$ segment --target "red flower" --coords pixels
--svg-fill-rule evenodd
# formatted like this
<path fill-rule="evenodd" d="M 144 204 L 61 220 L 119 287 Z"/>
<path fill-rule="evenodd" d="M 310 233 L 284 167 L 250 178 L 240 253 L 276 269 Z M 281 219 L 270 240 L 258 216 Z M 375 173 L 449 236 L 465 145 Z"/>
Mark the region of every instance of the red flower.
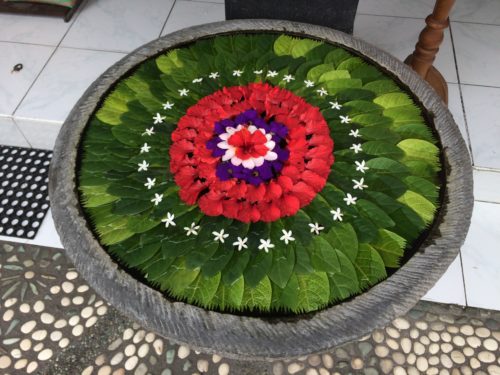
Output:
<path fill-rule="evenodd" d="M 318 108 L 309 104 L 302 98 L 287 90 L 267 84 L 253 83 L 246 86 L 227 87 L 203 98 L 187 110 L 186 114 L 179 120 L 176 130 L 171 134 L 172 144 L 170 148 L 170 169 L 180 190 L 179 195 L 184 202 L 191 205 L 197 203 L 202 212 L 209 216 L 216 216 L 220 215 L 245 222 L 274 221 L 281 217 L 294 215 L 300 208 L 310 203 L 325 184 L 333 161 L 333 141 L 329 135 L 329 128 Z M 268 120 L 278 121 L 288 128 L 286 147 L 290 154 L 284 165 L 280 175 L 274 179 L 256 186 L 234 178 L 224 181 L 219 180 L 216 175 L 216 167 L 221 158 L 212 156 L 212 152 L 206 148 L 206 144 L 213 136 L 214 123 L 235 116 L 249 109 L 254 109 Z M 255 156 L 263 155 L 266 140 L 261 132 L 250 133 L 243 131 L 228 138 L 229 143 L 243 149 L 246 153 L 236 155 L 242 159 L 248 154 Z"/>

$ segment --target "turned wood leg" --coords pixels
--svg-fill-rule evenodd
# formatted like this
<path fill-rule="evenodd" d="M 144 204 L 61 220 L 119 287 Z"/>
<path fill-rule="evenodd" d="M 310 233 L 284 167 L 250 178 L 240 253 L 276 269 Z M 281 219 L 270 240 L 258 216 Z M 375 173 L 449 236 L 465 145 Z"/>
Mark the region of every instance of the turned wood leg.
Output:
<path fill-rule="evenodd" d="M 432 86 L 441 97 L 446 104 L 448 101 L 448 90 L 446 82 L 439 71 L 432 66 L 444 37 L 444 31 L 449 25 L 449 19 L 448 17 L 455 0 L 437 0 L 432 14 L 425 19 L 426 25 L 420 34 L 419 39 L 415 47 L 415 50 L 412 55 L 408 56 L 405 62 L 409 65 L 423 78 Z"/>

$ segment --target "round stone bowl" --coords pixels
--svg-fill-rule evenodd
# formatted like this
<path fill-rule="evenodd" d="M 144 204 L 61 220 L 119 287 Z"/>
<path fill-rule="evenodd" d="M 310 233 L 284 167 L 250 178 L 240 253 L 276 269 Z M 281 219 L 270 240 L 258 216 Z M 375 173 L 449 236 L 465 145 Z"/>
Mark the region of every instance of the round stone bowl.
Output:
<path fill-rule="evenodd" d="M 264 20 L 240 20 L 203 25 L 175 32 L 139 48 L 112 66 L 91 85 L 69 115 L 58 137 L 51 166 L 49 188 L 53 215 L 56 227 L 67 253 L 80 273 L 97 292 L 117 309 L 146 327 L 173 341 L 205 352 L 221 354 L 231 358 L 254 360 L 284 359 L 327 350 L 365 335 L 400 315 L 407 313 L 436 282 L 456 257 L 468 231 L 473 204 L 471 162 L 465 143 L 451 114 L 432 88 L 406 65 L 384 52 L 358 39 L 328 28 L 284 21 Z M 101 100 L 120 78 L 143 61 L 164 51 L 206 37 L 224 33 L 270 31 L 293 34 L 340 45 L 365 57 L 390 74 L 413 94 L 433 121 L 441 141 L 445 171 L 444 199 L 435 224 L 418 250 L 404 265 L 389 277 L 357 297 L 317 312 L 289 317 L 256 317 L 209 311 L 186 303 L 169 300 L 162 294 L 137 280 L 118 265 L 103 248 L 94 234 L 80 204 L 77 186 L 77 176 L 79 145 L 84 129 Z"/>

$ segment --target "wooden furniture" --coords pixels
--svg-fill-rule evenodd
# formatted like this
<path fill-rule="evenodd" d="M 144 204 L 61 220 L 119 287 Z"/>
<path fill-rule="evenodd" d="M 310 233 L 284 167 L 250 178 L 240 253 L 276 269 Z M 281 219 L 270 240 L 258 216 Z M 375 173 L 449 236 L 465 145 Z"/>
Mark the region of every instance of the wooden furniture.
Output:
<path fill-rule="evenodd" d="M 22 14 L 29 14 L 49 16 L 56 16 L 63 17 L 65 22 L 68 22 L 76 12 L 77 10 L 82 4 L 84 0 L 74 0 L 72 6 L 63 5 L 59 5 L 56 3 L 46 3 L 38 1 L 14 1 L 0 0 L 0 12 Z"/>
<path fill-rule="evenodd" d="M 405 61 L 411 67 L 434 88 L 446 104 L 448 101 L 448 90 L 446 82 L 440 72 L 432 65 L 444 37 L 444 31 L 449 25 L 449 14 L 454 4 L 455 0 L 437 0 L 432 14 L 425 19 L 426 26 L 421 32 L 413 54 L 407 57 Z"/>

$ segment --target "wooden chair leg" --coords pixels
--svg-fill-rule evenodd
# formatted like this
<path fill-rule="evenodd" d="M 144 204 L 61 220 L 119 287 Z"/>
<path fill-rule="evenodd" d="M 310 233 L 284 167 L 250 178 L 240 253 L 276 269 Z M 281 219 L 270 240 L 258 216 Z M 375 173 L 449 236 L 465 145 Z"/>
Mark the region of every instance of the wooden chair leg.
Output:
<path fill-rule="evenodd" d="M 426 25 L 420 34 L 419 39 L 415 47 L 415 50 L 412 55 L 408 56 L 405 62 L 409 65 L 423 78 L 432 86 L 441 97 L 446 104 L 448 101 L 448 90 L 446 82 L 440 72 L 432 66 L 444 37 L 444 31 L 449 25 L 449 14 L 454 4 L 455 0 L 437 0 L 432 14 L 425 19 Z"/>

